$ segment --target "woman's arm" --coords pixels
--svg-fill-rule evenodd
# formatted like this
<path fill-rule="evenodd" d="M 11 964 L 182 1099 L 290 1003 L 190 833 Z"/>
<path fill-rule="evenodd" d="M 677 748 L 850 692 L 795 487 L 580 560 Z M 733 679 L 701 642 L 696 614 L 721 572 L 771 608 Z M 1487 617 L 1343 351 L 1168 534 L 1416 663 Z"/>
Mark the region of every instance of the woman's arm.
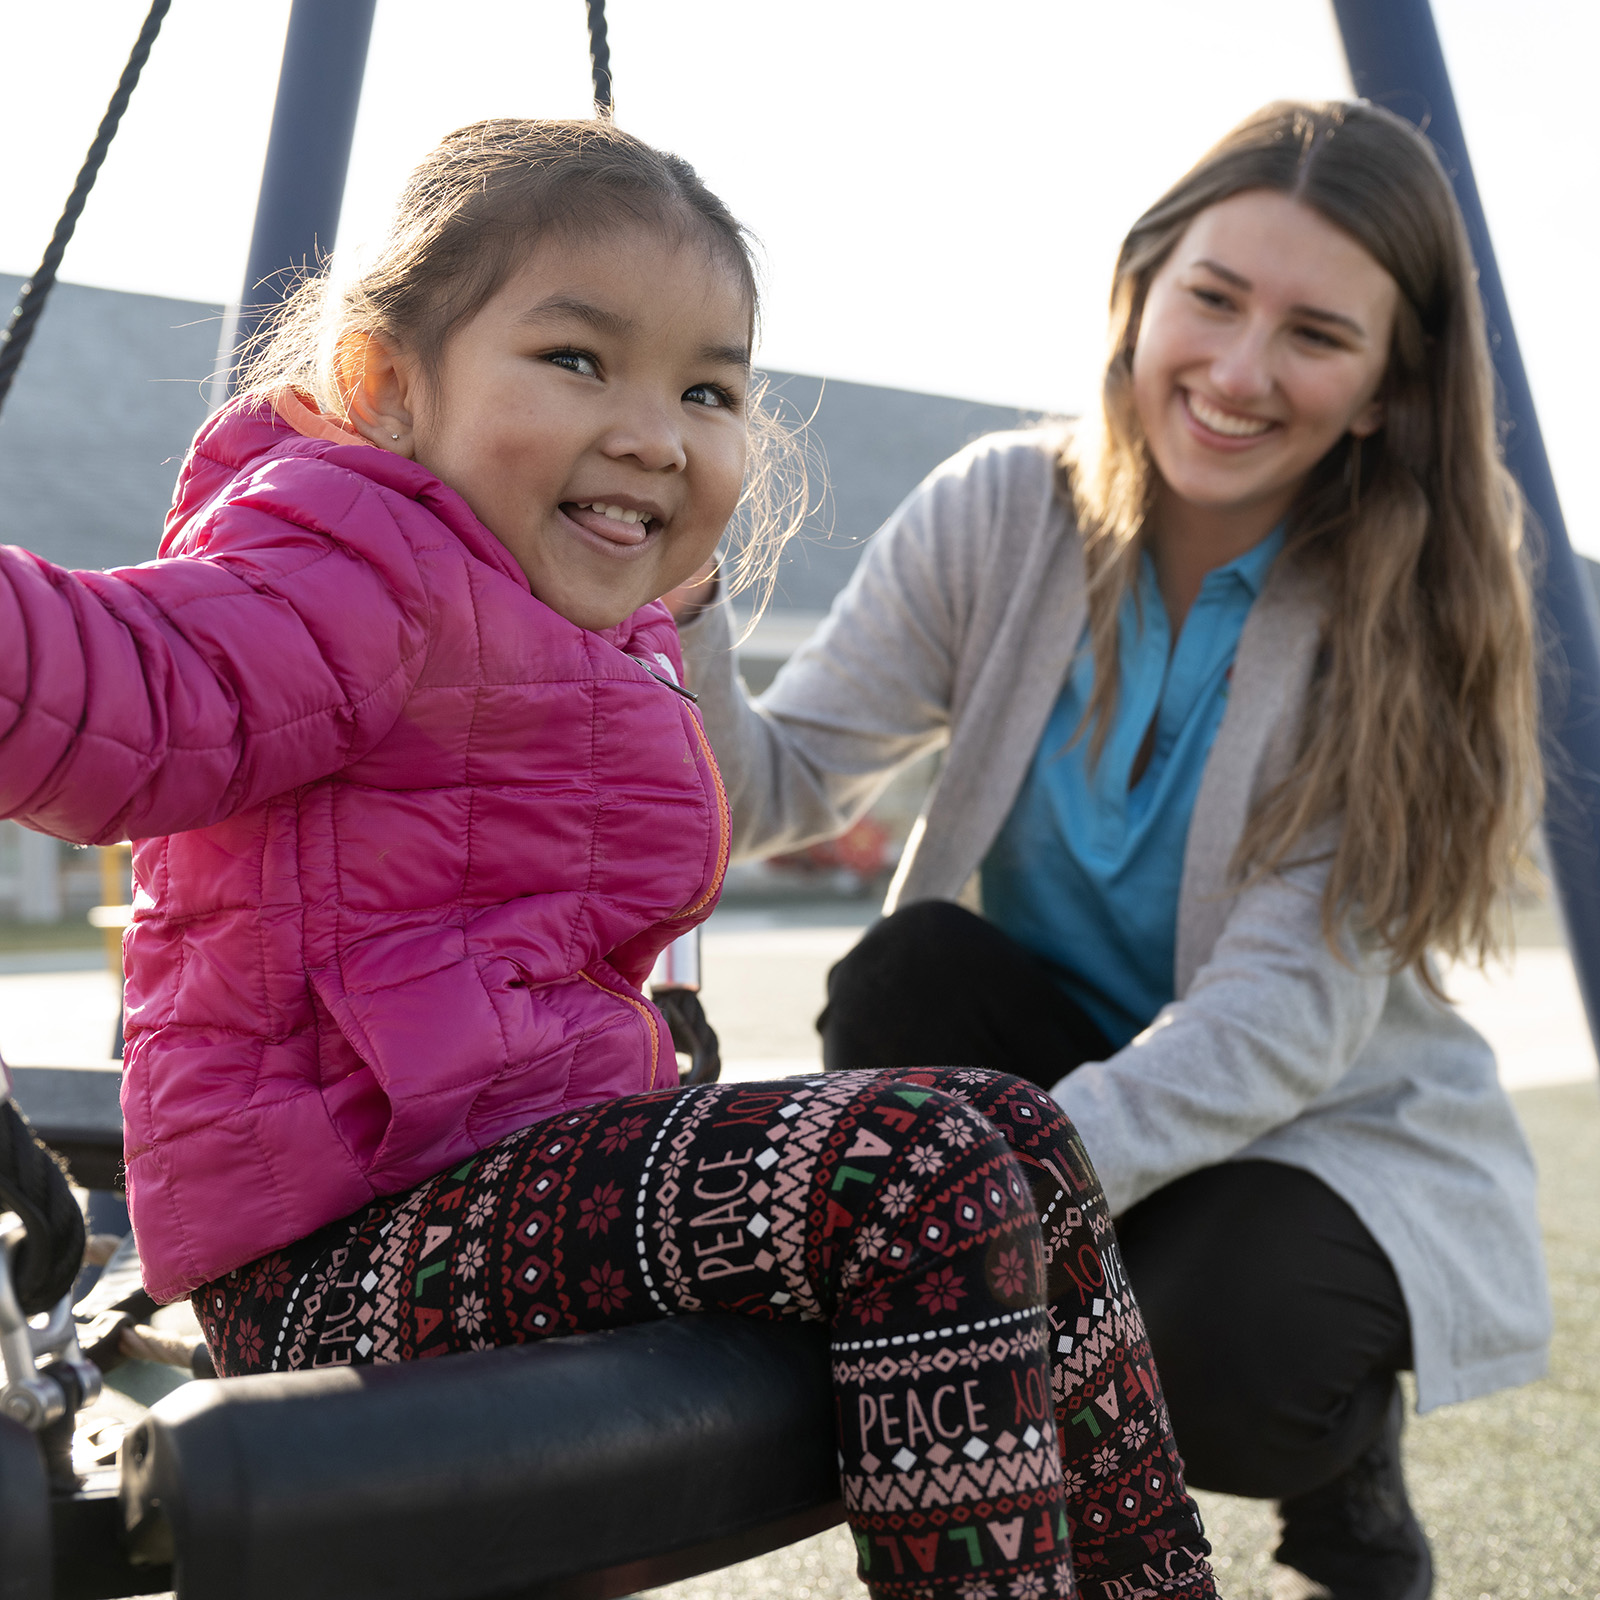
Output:
<path fill-rule="evenodd" d="M 21 549 L 0 546 L 0 816 L 79 842 L 106 842 L 202 827 L 285 790 L 336 771 L 393 725 L 426 649 L 428 599 L 411 549 L 371 487 L 361 487 L 336 529 L 299 526 L 260 504 L 229 504 L 213 515 L 203 559 L 179 559 L 111 572 L 66 572 Z"/>
<path fill-rule="evenodd" d="M 1181 1175 L 1222 1161 L 1295 1116 L 1340 1080 L 1371 1036 L 1385 1002 L 1389 980 L 1381 964 L 1347 947 L 1343 961 L 1329 948 L 1320 928 L 1325 862 L 1290 869 L 1242 892 L 1210 956 L 1183 997 L 1165 1007 L 1145 1032 L 1105 1062 L 1086 1064 L 1059 1081 L 1052 1093 L 1077 1125 L 1117 1213 Z"/>
<path fill-rule="evenodd" d="M 961 647 L 1006 471 L 1005 450 L 982 441 L 938 468 L 900 507 L 871 542 L 824 624 L 784 668 L 767 694 L 752 702 L 739 682 L 733 650 L 733 618 L 726 601 L 710 606 L 682 627 L 689 681 L 696 690 L 733 806 L 735 855 L 768 854 L 839 834 L 864 812 L 895 770 L 946 741 Z"/>

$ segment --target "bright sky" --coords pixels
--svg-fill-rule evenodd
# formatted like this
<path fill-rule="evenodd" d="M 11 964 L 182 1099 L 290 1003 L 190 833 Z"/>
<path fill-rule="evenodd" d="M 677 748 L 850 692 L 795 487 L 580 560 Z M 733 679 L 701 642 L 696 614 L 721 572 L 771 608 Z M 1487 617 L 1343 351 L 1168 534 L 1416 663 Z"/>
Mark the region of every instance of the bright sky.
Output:
<path fill-rule="evenodd" d="M 938 0 L 608 0 L 620 124 L 687 157 L 763 239 L 769 266 L 763 360 L 779 368 L 1042 408 L 1081 410 L 1094 388 L 1111 260 L 1125 227 L 1215 136 L 1265 99 L 1350 92 L 1327 0 L 1014 0 L 1004 7 Z M 1436 14 L 1574 543 L 1600 557 L 1600 484 L 1588 463 L 1600 398 L 1582 374 L 1600 366 L 1600 322 L 1572 306 L 1562 284 L 1600 258 L 1600 146 L 1587 115 L 1600 12 L 1591 0 L 1435 0 Z M 62 270 L 73 282 L 219 302 L 239 295 L 289 0 L 176 0 Z M 485 115 L 588 115 L 589 83 L 583 0 L 380 0 L 338 245 L 377 236 L 408 168 L 445 131 Z M 0 269 L 25 274 L 35 265 L 145 12 L 147 0 L 65 0 L 6 10 L 7 93 L 0 101 L 0 148 L 7 152 L 0 218 Z"/>

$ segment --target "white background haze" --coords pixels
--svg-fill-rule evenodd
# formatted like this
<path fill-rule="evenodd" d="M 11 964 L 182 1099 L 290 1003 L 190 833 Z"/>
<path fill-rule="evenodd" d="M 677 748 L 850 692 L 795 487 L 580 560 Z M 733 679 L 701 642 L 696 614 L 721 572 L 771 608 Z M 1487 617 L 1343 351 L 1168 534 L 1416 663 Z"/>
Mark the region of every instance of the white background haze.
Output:
<path fill-rule="evenodd" d="M 1349 84 L 1327 0 L 1017 0 L 1005 7 L 918 0 L 608 0 L 620 125 L 687 158 L 763 240 L 769 273 L 761 361 L 779 368 L 1044 409 L 1080 411 L 1096 384 L 1110 265 L 1126 225 L 1220 133 L 1271 97 L 1347 95 Z M 1600 252 L 1600 147 L 1588 112 L 1600 10 L 1589 0 L 1435 0 L 1436 15 L 1574 544 L 1600 557 L 1600 487 L 1587 463 L 1600 405 L 1585 373 L 1600 365 L 1600 333 L 1586 299 Z M 289 0 L 176 0 L 61 272 L 65 280 L 181 298 L 224 302 L 239 296 Z M 485 115 L 588 115 L 589 79 L 583 0 L 380 0 L 338 246 L 378 237 L 405 172 L 445 131 Z M 8 87 L 0 102 L 0 269 L 26 275 L 37 261 L 146 10 L 146 0 L 8 1 L 3 14 Z"/>

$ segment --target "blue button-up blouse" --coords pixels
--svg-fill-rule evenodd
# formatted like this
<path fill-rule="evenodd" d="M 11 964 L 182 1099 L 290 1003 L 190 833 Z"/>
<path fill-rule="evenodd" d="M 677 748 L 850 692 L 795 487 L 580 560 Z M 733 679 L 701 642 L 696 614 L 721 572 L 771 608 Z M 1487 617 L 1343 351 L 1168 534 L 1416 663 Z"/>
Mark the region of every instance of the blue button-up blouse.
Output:
<path fill-rule="evenodd" d="M 980 871 L 985 916 L 1052 965 L 1060 982 L 1118 1048 L 1130 1041 L 1173 996 L 1177 908 L 1188 828 L 1207 758 L 1226 709 L 1229 676 L 1243 625 L 1285 537 L 1280 527 L 1247 553 L 1207 574 L 1174 645 L 1149 554 L 1119 614 L 1119 691 L 1112 725 L 1099 762 L 1090 767 L 1088 736 L 1073 741 L 1093 689 L 1094 665 L 1086 631 L 1020 792 Z M 1130 782 L 1133 766 L 1153 724 L 1152 754 L 1137 782 Z"/>

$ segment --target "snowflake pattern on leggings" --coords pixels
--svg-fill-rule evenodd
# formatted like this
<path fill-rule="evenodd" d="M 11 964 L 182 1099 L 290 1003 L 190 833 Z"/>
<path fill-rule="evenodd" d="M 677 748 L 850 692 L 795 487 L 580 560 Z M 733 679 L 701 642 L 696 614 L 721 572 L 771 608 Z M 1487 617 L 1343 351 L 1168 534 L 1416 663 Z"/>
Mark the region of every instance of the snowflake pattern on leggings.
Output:
<path fill-rule="evenodd" d="M 843 1492 L 863 1580 L 879 1600 L 1123 1600 L 1214 1595 L 1207 1542 L 1188 1494 L 1148 1345 L 1098 1183 L 1066 1116 L 1047 1094 L 1015 1078 L 969 1068 L 847 1073 L 634 1096 L 558 1116 L 521 1131 L 407 1194 L 389 1198 L 194 1291 L 194 1302 L 219 1373 L 420 1359 L 703 1310 L 829 1322 Z"/>

